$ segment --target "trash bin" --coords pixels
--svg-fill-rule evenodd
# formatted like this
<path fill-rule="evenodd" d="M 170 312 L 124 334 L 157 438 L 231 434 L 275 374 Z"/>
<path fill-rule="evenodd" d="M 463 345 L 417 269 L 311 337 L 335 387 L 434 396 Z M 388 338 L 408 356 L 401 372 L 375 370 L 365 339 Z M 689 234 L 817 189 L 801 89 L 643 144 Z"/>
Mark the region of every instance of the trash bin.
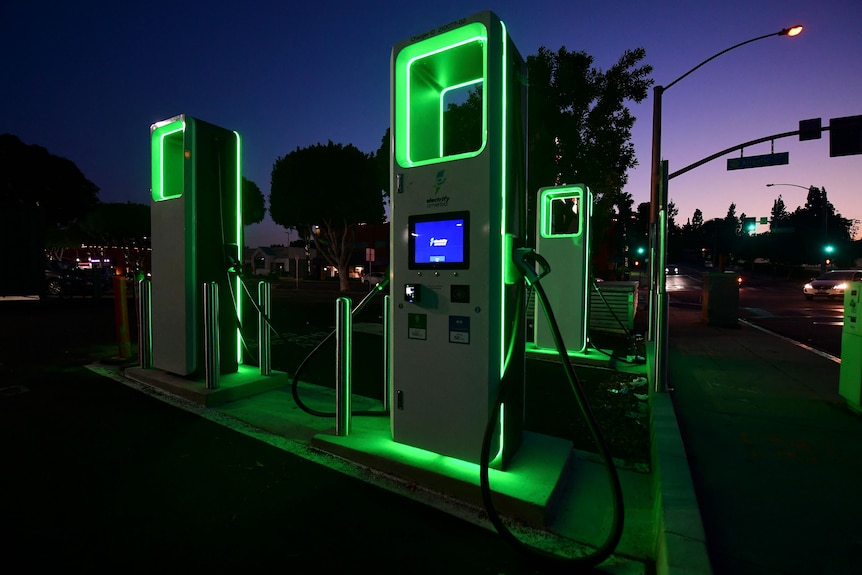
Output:
<path fill-rule="evenodd" d="M 702 313 L 703 321 L 710 325 L 728 327 L 738 327 L 739 287 L 736 274 L 709 272 L 703 274 Z"/>

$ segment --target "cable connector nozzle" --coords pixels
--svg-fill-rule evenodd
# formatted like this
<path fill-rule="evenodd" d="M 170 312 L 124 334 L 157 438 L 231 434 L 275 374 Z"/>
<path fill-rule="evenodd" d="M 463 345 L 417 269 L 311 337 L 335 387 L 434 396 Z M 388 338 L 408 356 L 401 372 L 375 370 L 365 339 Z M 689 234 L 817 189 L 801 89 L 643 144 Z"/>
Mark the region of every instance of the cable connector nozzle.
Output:
<path fill-rule="evenodd" d="M 533 285 L 539 281 L 545 276 L 550 273 L 551 269 L 546 259 L 530 248 L 519 248 L 513 251 L 513 262 L 528 283 L 528 284 Z M 536 262 L 541 266 L 541 271 L 536 271 Z"/>

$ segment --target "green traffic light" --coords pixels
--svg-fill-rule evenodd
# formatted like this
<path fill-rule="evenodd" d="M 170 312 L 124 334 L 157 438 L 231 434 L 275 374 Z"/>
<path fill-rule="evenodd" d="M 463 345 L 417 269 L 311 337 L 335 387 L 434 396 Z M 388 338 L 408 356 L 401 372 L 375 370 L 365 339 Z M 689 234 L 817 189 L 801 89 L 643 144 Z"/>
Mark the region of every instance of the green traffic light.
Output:
<path fill-rule="evenodd" d="M 826 253 L 830 253 L 830 254 L 834 252 L 834 247 L 831 245 L 827 245 L 823 248 Z"/>

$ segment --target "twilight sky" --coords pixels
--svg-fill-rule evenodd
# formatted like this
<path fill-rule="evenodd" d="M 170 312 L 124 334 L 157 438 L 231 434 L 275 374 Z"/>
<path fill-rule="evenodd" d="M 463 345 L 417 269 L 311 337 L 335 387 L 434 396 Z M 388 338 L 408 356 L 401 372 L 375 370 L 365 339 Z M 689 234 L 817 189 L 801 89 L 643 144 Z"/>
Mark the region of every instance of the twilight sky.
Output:
<path fill-rule="evenodd" d="M 738 43 L 800 23 L 806 27 L 799 37 L 770 37 L 723 54 L 666 91 L 663 100 L 663 154 L 672 172 L 721 150 L 762 137 L 798 129 L 799 120 L 821 117 L 825 127 L 831 118 L 862 114 L 862 3 L 858 0 L 716 0 L 499 1 L 486 3 L 461 0 L 419 1 L 346 0 L 225 2 L 218 0 L 126 2 L 47 2 L 0 3 L 0 129 L 73 161 L 100 189 L 101 201 L 149 203 L 149 130 L 151 123 L 182 113 L 240 132 L 244 147 L 244 174 L 268 196 L 273 161 L 295 149 L 329 141 L 353 145 L 366 152 L 376 151 L 389 123 L 390 50 L 396 42 L 489 8 L 505 22 L 514 42 L 525 59 L 541 47 L 587 51 L 601 70 L 611 67 L 626 49 L 644 47 L 656 83 L 666 85 L 712 55 Z M 819 140 L 800 142 L 794 137 L 774 141 L 774 152 L 789 152 L 789 165 L 727 171 L 726 157 L 739 157 L 738 151 L 673 179 L 668 187 L 682 225 L 698 207 L 706 219 L 724 216 L 732 202 L 738 215 L 766 217 L 779 193 L 790 211 L 805 203 L 807 186 L 826 187 L 829 199 L 844 217 L 862 220 L 862 156 L 829 158 L 828 132 Z M 646 101 L 630 107 L 638 119 L 632 135 L 640 165 L 630 172 L 627 190 L 638 203 L 648 201 L 651 148 L 652 94 Z M 288 243 L 286 232 L 269 221 L 246 228 L 246 246 Z M 745 156 L 767 154 L 773 149 L 769 142 L 745 149 Z M 769 182 L 793 186 L 766 187 Z"/>

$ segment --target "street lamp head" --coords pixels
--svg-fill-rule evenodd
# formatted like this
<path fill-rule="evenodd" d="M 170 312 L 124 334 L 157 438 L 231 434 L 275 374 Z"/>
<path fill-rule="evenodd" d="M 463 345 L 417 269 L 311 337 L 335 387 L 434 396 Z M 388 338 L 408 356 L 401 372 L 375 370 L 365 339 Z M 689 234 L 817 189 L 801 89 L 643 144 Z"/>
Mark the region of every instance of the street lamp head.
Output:
<path fill-rule="evenodd" d="M 800 34 L 803 29 L 803 25 L 796 25 L 789 28 L 782 29 L 779 33 L 779 35 L 784 35 L 792 37 Z"/>

